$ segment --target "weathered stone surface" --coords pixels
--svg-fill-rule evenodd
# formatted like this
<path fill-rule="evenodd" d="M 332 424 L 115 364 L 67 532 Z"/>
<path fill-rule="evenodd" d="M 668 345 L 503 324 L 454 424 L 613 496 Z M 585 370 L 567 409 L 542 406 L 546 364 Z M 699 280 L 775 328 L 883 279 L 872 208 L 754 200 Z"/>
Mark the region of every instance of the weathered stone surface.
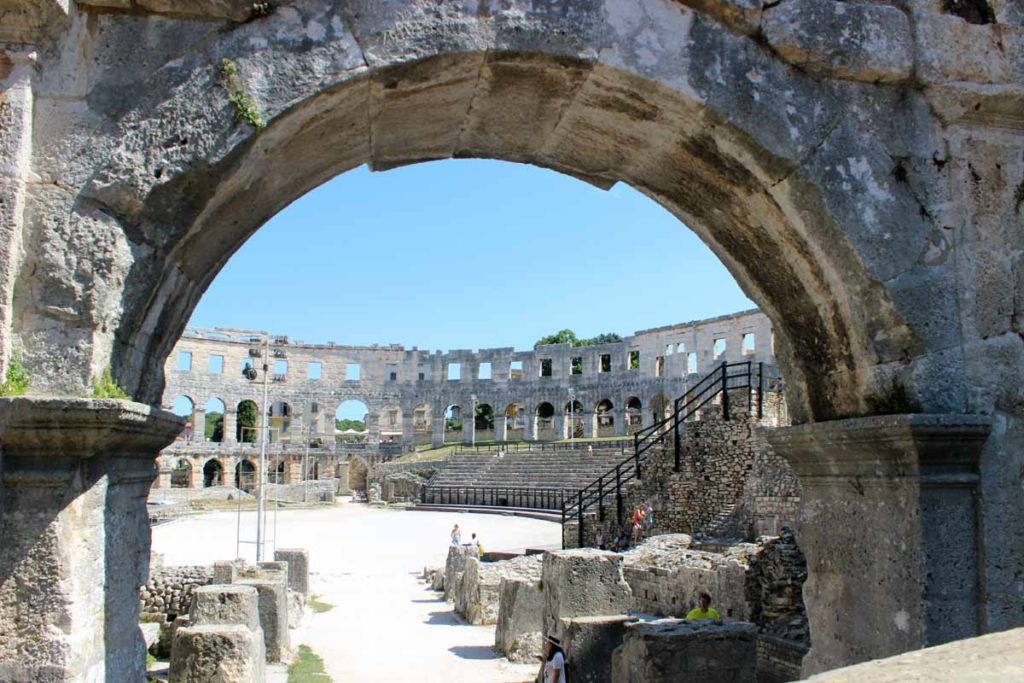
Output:
<path fill-rule="evenodd" d="M 288 629 L 289 607 L 286 579 L 282 578 L 241 578 L 238 583 L 254 587 L 258 593 L 258 607 L 260 623 L 262 628 L 266 651 L 266 662 L 281 662 L 290 647 L 290 638 Z"/>
<path fill-rule="evenodd" d="M 928 683 L 935 681 L 950 681 L 968 677 L 982 681 L 1003 681 L 1020 680 L 1024 675 L 1024 628 L 1005 631 L 915 651 L 854 666 L 838 669 L 813 676 L 805 680 L 815 683 Z"/>
<path fill-rule="evenodd" d="M 584 616 L 624 614 L 631 608 L 632 592 L 623 577 L 623 560 L 621 556 L 611 552 L 588 549 L 578 549 L 549 552 L 544 554 L 542 578 L 545 601 L 545 626 L 552 631 L 558 627 L 562 619 Z"/>
<path fill-rule="evenodd" d="M 680 2 L 710 15 L 726 24 L 733 31 L 744 34 L 755 34 L 761 29 L 762 13 L 764 4 L 763 0 L 677 0 Z"/>
<path fill-rule="evenodd" d="M 274 560 L 287 562 L 288 588 L 304 595 L 309 593 L 309 568 L 308 551 L 304 549 L 282 549 L 275 549 Z"/>
<path fill-rule="evenodd" d="M 261 628 L 257 590 L 253 586 L 239 585 L 219 585 L 215 584 L 195 589 L 193 593 L 193 601 L 189 616 L 193 625 L 214 625 L 237 624 L 245 626 L 253 631 Z"/>
<path fill-rule="evenodd" d="M 963 81 L 990 84 L 1008 83 L 1012 76 L 1012 71 L 1004 53 L 999 44 L 999 37 L 996 28 L 990 24 L 973 24 L 956 17 L 938 13 L 923 13 L 915 16 L 916 60 L 919 79 L 928 84 L 939 84 Z"/>
<path fill-rule="evenodd" d="M 260 651 L 258 634 L 243 625 L 204 625 L 181 628 L 176 633 L 171 657 L 169 682 L 174 683 L 261 683 L 264 679 L 262 658 Z"/>
<path fill-rule="evenodd" d="M 450 546 L 446 561 L 444 583 L 445 599 L 454 602 L 461 583 L 467 560 L 471 555 L 469 548 L 464 546 Z"/>
<path fill-rule="evenodd" d="M 499 604 L 495 635 L 495 646 L 511 661 L 533 662 L 535 657 L 542 654 L 544 597 L 538 581 L 526 580 L 519 578 L 502 578 L 499 587 Z"/>
<path fill-rule="evenodd" d="M 754 683 L 756 679 L 756 628 L 751 624 L 740 622 L 684 621 L 668 619 L 657 622 L 627 624 L 625 640 L 612 656 L 613 666 L 611 679 L 617 683 L 666 683 L 683 680 L 703 680 L 727 683 Z"/>
<path fill-rule="evenodd" d="M 910 78 L 913 68 L 913 42 L 909 20 L 899 8 L 885 5 L 858 4 L 831 0 L 788 0 L 765 11 L 763 26 L 764 35 L 770 45 L 787 62 L 821 75 L 868 82 L 902 82 Z"/>
<path fill-rule="evenodd" d="M 566 658 L 566 675 L 574 681 L 585 683 L 609 683 L 613 680 L 612 675 L 613 652 L 622 644 L 626 631 L 626 625 L 636 619 L 626 615 L 578 617 L 562 620 L 560 626 Z"/>
<path fill-rule="evenodd" d="M 472 557 L 467 558 L 459 590 L 455 599 L 455 609 L 471 624 L 495 624 L 498 620 L 500 608 L 500 583 L 506 579 L 519 579 L 535 583 L 541 579 L 542 558 L 539 554 L 495 562 L 484 562 Z"/>
<path fill-rule="evenodd" d="M 989 419 L 979 416 L 900 415 L 836 421 L 782 429 L 768 436 L 775 449 L 789 460 L 800 479 L 804 495 L 801 521 L 798 530 L 810 574 L 803 591 L 810 622 L 812 648 L 803 665 L 804 676 L 829 669 L 843 662 L 861 661 L 978 634 L 982 630 L 977 609 L 980 566 L 975 549 L 979 531 L 973 504 L 977 494 L 979 453 L 989 432 Z M 856 614 L 858 636 L 852 638 L 846 623 Z M 963 542 L 951 546 L 946 540 L 952 536 Z"/>
<path fill-rule="evenodd" d="M 138 680 L 143 676 L 145 650 L 139 628 L 139 587 L 147 581 L 150 535 L 144 497 L 155 474 L 153 455 L 180 431 L 181 420 L 170 414 L 131 402 L 111 400 L 0 398 L 0 431 L 4 447 L 0 463 L 0 671 L 0 680 L 21 683 L 40 681 L 70 682 L 81 680 Z M 70 580 L 89 589 L 68 590 Z"/>

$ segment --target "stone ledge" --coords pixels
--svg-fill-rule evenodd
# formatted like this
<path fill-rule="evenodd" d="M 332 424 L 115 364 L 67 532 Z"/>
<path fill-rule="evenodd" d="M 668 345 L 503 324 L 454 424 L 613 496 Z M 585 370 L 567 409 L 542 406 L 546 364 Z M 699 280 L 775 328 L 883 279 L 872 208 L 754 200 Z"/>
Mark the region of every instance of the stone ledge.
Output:
<path fill-rule="evenodd" d="M 184 420 L 168 412 L 135 402 L 112 399 L 59 398 L 19 398 L 0 398 L 0 442 L 5 457 L 20 457 L 56 456 L 86 458 L 101 456 L 133 457 L 153 459 L 161 449 L 170 444 L 183 428 Z"/>

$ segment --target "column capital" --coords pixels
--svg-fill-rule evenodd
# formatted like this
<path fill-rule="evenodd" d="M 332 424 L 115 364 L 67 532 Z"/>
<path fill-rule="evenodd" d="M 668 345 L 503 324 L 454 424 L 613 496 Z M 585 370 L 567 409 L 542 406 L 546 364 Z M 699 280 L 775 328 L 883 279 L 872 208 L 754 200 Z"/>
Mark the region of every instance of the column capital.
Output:
<path fill-rule="evenodd" d="M 113 399 L 56 398 L 18 398 L 0 398 L 0 431 L 4 457 L 36 456 L 52 456 L 87 458 L 109 455 L 150 458 L 173 441 L 184 426 L 184 420 L 172 413 L 135 402 Z"/>

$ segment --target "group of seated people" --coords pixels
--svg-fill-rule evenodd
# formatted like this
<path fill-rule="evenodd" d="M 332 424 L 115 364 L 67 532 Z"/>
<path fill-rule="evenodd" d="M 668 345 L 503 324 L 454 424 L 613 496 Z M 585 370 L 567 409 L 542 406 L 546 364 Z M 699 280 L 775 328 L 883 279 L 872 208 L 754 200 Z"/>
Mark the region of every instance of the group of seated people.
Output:
<path fill-rule="evenodd" d="M 595 536 L 595 544 L 597 548 L 617 552 L 622 552 L 631 548 L 631 535 L 622 527 L 618 533 L 613 536 L 606 537 L 602 529 L 597 530 Z"/>

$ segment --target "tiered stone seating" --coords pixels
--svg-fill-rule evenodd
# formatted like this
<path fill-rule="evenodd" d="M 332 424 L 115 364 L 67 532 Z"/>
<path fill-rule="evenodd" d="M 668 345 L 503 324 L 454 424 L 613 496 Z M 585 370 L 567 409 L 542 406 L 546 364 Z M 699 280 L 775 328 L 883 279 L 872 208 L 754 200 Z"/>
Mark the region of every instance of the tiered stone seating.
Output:
<path fill-rule="evenodd" d="M 429 483 L 430 487 L 493 487 L 563 489 L 575 491 L 591 483 L 617 465 L 624 457 L 620 449 L 596 449 L 591 457 L 585 447 L 574 450 L 533 452 L 513 452 L 500 455 L 496 451 L 487 453 L 454 455 Z"/>

